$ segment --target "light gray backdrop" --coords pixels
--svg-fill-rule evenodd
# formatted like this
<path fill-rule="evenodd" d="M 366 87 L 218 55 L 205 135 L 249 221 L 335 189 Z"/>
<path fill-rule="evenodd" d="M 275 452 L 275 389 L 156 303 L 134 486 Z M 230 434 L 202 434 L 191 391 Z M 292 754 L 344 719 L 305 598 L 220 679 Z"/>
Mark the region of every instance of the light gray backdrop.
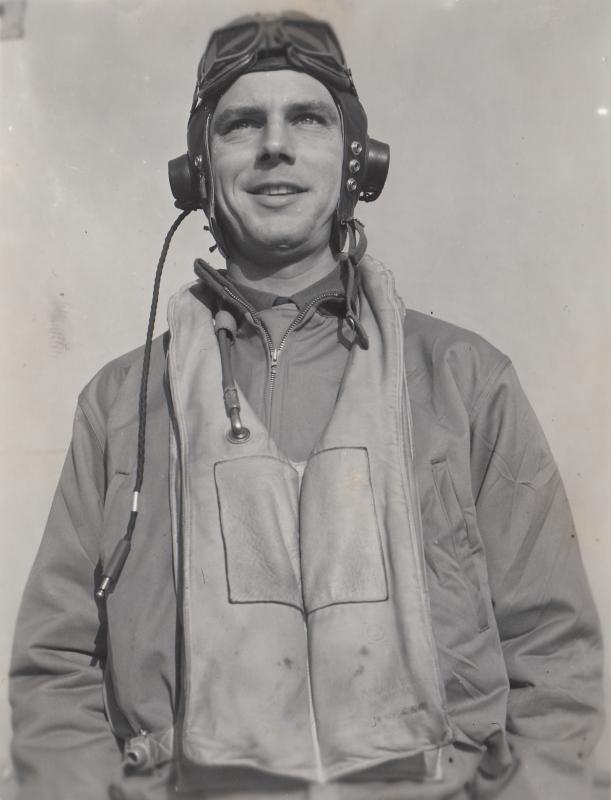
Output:
<path fill-rule="evenodd" d="M 329 18 L 341 37 L 370 120 L 370 134 L 391 143 L 391 171 L 385 191 L 377 204 L 357 210 L 367 226 L 371 252 L 391 265 L 407 305 L 477 331 L 512 357 L 561 467 L 578 527 L 583 555 L 606 630 L 611 622 L 610 562 L 611 424 L 611 196 L 611 3 L 607 0 L 312 0 L 291 5 Z M 166 162 L 185 150 L 185 127 L 197 62 L 211 29 L 248 10 L 280 10 L 290 0 L 69 0 L 29 0 L 24 39 L 0 43 L 2 117 L 0 122 L 3 335 L 0 445 L 2 449 L 0 655 L 0 759 L 7 764 L 8 714 L 5 692 L 9 647 L 20 594 L 42 530 L 69 437 L 76 393 L 103 363 L 143 342 L 154 267 L 165 232 L 175 214 L 166 179 Z M 202 216 L 191 216 L 178 233 L 167 263 L 159 331 L 168 294 L 190 278 L 193 257 L 208 254 Z M 599 770 L 609 769 L 608 736 L 596 753 Z"/>

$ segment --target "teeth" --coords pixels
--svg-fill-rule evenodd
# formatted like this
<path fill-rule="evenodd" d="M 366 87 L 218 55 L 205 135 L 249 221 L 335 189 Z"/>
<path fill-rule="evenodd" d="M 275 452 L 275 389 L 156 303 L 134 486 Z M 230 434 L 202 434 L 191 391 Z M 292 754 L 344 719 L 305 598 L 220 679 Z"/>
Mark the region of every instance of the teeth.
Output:
<path fill-rule="evenodd" d="M 294 193 L 297 191 L 292 187 L 284 185 L 276 185 L 274 186 L 265 186 L 260 189 L 260 193 L 267 195 L 285 195 Z"/>

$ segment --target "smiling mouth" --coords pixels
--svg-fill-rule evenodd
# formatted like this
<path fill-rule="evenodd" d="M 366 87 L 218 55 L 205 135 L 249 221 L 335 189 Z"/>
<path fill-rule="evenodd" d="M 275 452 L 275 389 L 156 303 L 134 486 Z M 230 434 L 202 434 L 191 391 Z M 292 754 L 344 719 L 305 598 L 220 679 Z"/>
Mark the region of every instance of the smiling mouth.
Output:
<path fill-rule="evenodd" d="M 307 190 L 294 184 L 277 183 L 279 184 L 264 184 L 257 186 L 250 190 L 250 194 L 272 196 L 280 196 L 291 195 L 305 192 Z"/>

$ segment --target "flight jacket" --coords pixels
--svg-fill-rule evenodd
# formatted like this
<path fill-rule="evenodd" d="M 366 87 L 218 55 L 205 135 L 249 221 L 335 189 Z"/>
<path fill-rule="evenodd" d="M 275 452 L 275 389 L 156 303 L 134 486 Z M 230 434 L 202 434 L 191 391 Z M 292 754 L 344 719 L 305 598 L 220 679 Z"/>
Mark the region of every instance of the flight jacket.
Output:
<path fill-rule="evenodd" d="M 372 493 L 373 502 L 358 500 L 350 518 L 365 556 L 357 566 L 373 593 L 362 605 L 365 614 L 400 586 L 411 600 L 396 613 L 406 664 L 399 683 L 419 683 L 423 700 L 402 707 L 404 730 L 390 712 L 371 717 L 373 727 L 389 724 L 421 744 L 409 755 L 437 752 L 437 762 L 424 758 L 404 771 L 386 756 L 365 776 L 337 767 L 336 797 L 347 800 L 371 798 L 498 798 L 502 800 L 571 800 L 588 794 L 588 759 L 601 728 L 601 641 L 597 617 L 584 573 L 566 495 L 548 445 L 507 358 L 477 335 L 403 307 L 387 269 L 366 255 L 361 264 L 364 317 L 382 332 L 373 350 L 395 365 L 400 397 L 381 393 L 371 414 L 380 413 L 379 439 L 400 402 L 406 429 L 400 439 L 413 518 L 406 526 L 414 542 L 409 581 L 392 570 L 401 559 L 400 530 L 385 538 L 385 527 L 399 527 L 394 500 L 388 502 L 390 523 L 380 520 L 381 490 L 368 475 L 383 473 L 393 435 L 386 444 L 348 433 L 361 421 L 352 403 L 342 403 L 340 433 L 310 459 L 319 465 L 302 479 L 319 487 L 343 474 Z M 200 681 L 198 712 L 216 747 L 215 717 L 206 718 L 215 686 L 231 685 L 208 642 L 221 641 L 205 599 L 212 580 L 184 551 L 200 553 L 205 564 L 224 548 L 228 601 L 246 604 L 238 611 L 252 628 L 260 623 L 252 607 L 268 601 L 243 577 L 231 584 L 232 574 L 248 575 L 248 565 L 238 563 L 248 543 L 239 525 L 225 525 L 223 517 L 246 494 L 260 502 L 250 483 L 262 475 L 261 458 L 236 457 L 237 474 L 220 449 L 210 464 L 218 495 L 209 498 L 196 480 L 196 507 L 207 497 L 195 533 L 185 540 L 185 476 L 208 458 L 209 440 L 200 432 L 223 422 L 218 361 L 210 313 L 187 288 L 173 301 L 169 335 L 155 339 L 150 374 L 143 501 L 130 557 L 105 606 L 93 596 L 104 565 L 127 520 L 134 473 L 141 348 L 110 363 L 83 389 L 76 411 L 73 437 L 43 540 L 25 591 L 17 626 L 11 676 L 15 734 L 13 752 L 25 800 L 94 800 L 174 797 L 213 797 L 231 741 L 217 762 L 196 743 L 192 691 L 201 658 L 207 681 Z M 328 620 L 361 598 L 350 581 L 326 585 L 309 569 L 301 575 L 303 601 L 271 597 L 290 614 L 316 617 L 321 660 L 339 636 Z M 236 756 L 236 783 L 231 798 L 317 797 L 298 783 L 310 774 L 262 765 L 272 782 L 250 792 Z M 359 653 L 388 649 L 386 622 L 372 616 Z M 325 544 L 316 524 L 303 525 L 302 560 Z M 322 700 L 314 721 L 342 688 L 340 679 L 325 689 L 324 680 L 314 685 Z M 381 529 L 381 567 L 377 575 L 366 522 Z M 221 527 L 217 542 L 205 543 L 206 513 Z M 266 732 L 278 735 L 283 714 L 260 721 Z M 345 745 L 330 719 L 325 730 L 333 748 Z M 275 486 L 293 467 L 280 461 L 270 480 Z M 129 759 L 139 745 L 149 754 L 143 769 Z M 376 732 L 366 736 L 372 753 L 387 745 Z M 187 395 L 193 414 L 176 412 Z M 359 369 L 354 355 L 346 368 L 346 377 Z M 190 384 L 179 377 L 192 361 Z M 380 386 L 386 386 L 387 368 L 380 369 Z M 353 557 L 350 548 L 339 552 L 342 559 Z M 329 471 L 316 478 L 326 459 Z M 203 343 L 192 344 L 194 328 Z M 251 727 L 256 740 L 258 716 Z"/>

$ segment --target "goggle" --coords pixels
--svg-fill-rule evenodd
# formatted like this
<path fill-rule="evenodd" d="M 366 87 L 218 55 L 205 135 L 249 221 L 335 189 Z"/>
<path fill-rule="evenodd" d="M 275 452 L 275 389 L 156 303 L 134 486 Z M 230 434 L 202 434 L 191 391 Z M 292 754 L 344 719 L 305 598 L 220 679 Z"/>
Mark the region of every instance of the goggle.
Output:
<path fill-rule="evenodd" d="M 241 18 L 212 34 L 205 52 L 199 64 L 197 81 L 191 110 L 191 114 L 207 99 L 220 91 L 241 74 L 251 69 L 262 59 L 280 56 L 285 59 L 288 65 L 311 74 L 322 82 L 340 90 L 349 90 L 356 94 L 350 71 L 347 66 L 339 43 L 331 27 L 326 23 L 295 12 L 288 12 L 281 15 L 258 15 Z"/>

